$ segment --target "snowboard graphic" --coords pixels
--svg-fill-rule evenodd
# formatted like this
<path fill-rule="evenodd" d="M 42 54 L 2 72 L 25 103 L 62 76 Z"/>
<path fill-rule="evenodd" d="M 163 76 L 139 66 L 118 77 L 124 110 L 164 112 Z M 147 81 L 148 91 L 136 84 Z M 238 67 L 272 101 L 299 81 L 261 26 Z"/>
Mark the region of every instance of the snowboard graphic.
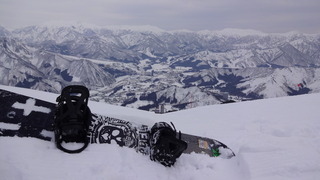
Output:
<path fill-rule="evenodd" d="M 54 117 L 56 106 L 56 104 L 29 97 L 0 89 L 0 102 L 1 106 L 0 117 L 0 136 L 8 136 L 12 137 L 16 136 L 21 137 L 31 137 L 49 141 L 54 141 Z M 146 125 L 101 115 L 92 113 L 92 121 L 89 128 L 90 130 L 88 135 L 90 139 L 90 143 L 115 143 L 121 146 L 132 148 L 141 153 L 147 155 L 150 153 L 150 147 L 149 143 L 150 135 L 150 127 Z M 235 155 L 232 150 L 222 143 L 216 140 L 183 133 L 181 133 L 181 139 L 188 143 L 188 148 L 182 153 L 202 153 L 207 154 L 211 157 L 231 158 Z"/>

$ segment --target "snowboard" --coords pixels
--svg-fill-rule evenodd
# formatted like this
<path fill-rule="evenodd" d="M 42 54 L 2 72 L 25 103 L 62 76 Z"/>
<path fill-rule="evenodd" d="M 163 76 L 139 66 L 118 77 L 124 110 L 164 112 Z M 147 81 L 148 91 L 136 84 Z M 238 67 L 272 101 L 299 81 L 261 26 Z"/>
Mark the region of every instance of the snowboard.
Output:
<path fill-rule="evenodd" d="M 1 106 L 0 117 L 0 136 L 19 137 L 29 137 L 36 138 L 47 141 L 54 141 L 54 119 L 56 104 L 0 89 L 0 102 Z M 115 143 L 122 147 L 134 148 L 138 152 L 147 155 L 150 153 L 149 139 L 151 127 L 141 124 L 129 121 L 101 115 L 92 113 L 92 121 L 89 127 L 90 131 L 88 135 L 90 139 L 90 143 L 95 143 L 99 144 L 108 143 Z M 190 154 L 191 152 L 198 153 L 207 154 L 211 157 L 219 157 L 227 159 L 231 158 L 235 156 L 234 152 L 224 144 L 214 139 L 183 133 L 178 133 L 183 141 L 187 142 L 188 146 L 184 153 Z"/>

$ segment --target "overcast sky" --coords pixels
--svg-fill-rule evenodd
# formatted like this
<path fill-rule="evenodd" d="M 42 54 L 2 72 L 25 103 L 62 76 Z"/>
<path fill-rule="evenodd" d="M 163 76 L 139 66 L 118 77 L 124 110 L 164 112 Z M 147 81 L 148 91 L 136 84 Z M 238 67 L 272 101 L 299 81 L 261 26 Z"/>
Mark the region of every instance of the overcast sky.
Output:
<path fill-rule="evenodd" d="M 226 28 L 254 29 L 269 33 L 277 33 L 292 31 L 298 31 L 306 33 L 320 33 L 320 0 L 0 0 L 0 25 L 10 29 L 32 25 L 36 25 L 54 21 L 81 22 L 103 26 L 106 25 L 152 25 L 167 30 L 187 29 L 196 31 L 201 30 L 220 30 Z"/>

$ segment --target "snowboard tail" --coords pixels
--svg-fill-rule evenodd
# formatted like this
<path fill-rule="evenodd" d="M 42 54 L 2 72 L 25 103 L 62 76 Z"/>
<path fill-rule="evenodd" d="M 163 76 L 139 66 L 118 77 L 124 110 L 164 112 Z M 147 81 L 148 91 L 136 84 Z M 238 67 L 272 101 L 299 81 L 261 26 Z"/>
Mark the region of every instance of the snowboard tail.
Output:
<path fill-rule="evenodd" d="M 193 152 L 198 153 L 207 154 L 211 157 L 219 157 L 227 159 L 231 158 L 235 155 L 233 151 L 231 149 L 221 142 L 214 139 L 203 137 L 186 134 L 182 133 L 180 138 L 188 143 L 188 148 L 183 152 L 188 154 Z"/>
<path fill-rule="evenodd" d="M 53 121 L 55 104 L 48 102 L 39 100 L 25 96 L 17 94 L 2 90 L 0 90 L 0 104 L 2 105 L 0 113 L 0 122 L 3 126 L 0 126 L 0 136 L 6 136 L 31 137 L 38 138 L 44 140 L 51 141 L 53 134 Z"/>

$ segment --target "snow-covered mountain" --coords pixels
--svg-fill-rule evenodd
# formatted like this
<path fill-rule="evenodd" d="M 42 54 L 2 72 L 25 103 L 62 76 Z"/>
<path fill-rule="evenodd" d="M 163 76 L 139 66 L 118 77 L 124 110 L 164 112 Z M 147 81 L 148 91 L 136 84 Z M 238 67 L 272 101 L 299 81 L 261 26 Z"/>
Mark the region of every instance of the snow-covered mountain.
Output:
<path fill-rule="evenodd" d="M 158 121 L 173 122 L 178 130 L 188 133 L 217 139 L 228 145 L 237 155 L 231 159 L 211 158 L 206 155 L 198 154 L 183 154 L 172 168 L 165 167 L 158 163 L 150 161 L 149 157 L 138 153 L 128 148 L 122 148 L 114 144 L 90 144 L 81 154 L 68 154 L 57 149 L 54 143 L 32 138 L 8 137 L 0 137 L 0 169 L 1 179 L 47 180 L 66 179 L 76 179 L 80 180 L 95 179 L 129 180 L 133 179 L 150 180 L 186 180 L 210 179 L 239 180 L 317 180 L 320 176 L 320 155 L 319 151 L 320 143 L 319 119 L 320 93 L 306 95 L 250 101 L 230 104 L 200 107 L 161 115 L 136 109 L 89 101 L 89 107 L 95 113 L 130 121 L 151 125 Z M 3 89 L 54 102 L 58 94 L 43 92 L 27 89 L 4 86 L 0 85 L 0 89 Z M 0 128 L 9 128 L 4 124 L 0 124 Z"/>
<path fill-rule="evenodd" d="M 114 27 L 110 28 L 106 27 L 95 27 L 79 25 L 49 26 L 50 25 L 37 26 L 32 26 L 16 30 L 11 33 L 13 37 L 20 39 L 27 44 L 53 52 L 80 57 L 105 60 L 111 59 L 115 59 L 119 61 L 128 61 L 133 62 L 147 58 L 166 59 L 171 56 L 180 55 L 180 59 L 176 57 L 171 62 L 178 61 L 198 60 L 211 62 L 211 67 L 228 67 L 235 68 L 265 66 L 277 65 L 282 66 L 300 65 L 304 66 L 313 65 L 319 66 L 319 35 L 311 35 L 298 33 L 276 34 L 267 34 L 250 31 L 246 33 L 241 30 L 209 31 L 192 32 L 180 31 L 162 31 L 149 28 L 143 31 L 133 27 L 132 28 Z"/>
<path fill-rule="evenodd" d="M 49 52 L 32 48 L 12 38 L 2 37 L 0 39 L 0 55 L 1 59 L 0 64 L 1 80 L 1 84 L 4 84 L 14 86 L 31 88 L 54 92 L 59 92 L 63 86 L 80 82 L 89 87 L 97 88 L 107 86 L 115 82 L 115 78 L 110 74 L 102 69 L 96 64 L 86 60 L 71 58 L 54 53 Z"/>
<path fill-rule="evenodd" d="M 153 110 L 163 103 L 168 111 L 230 101 L 265 98 L 320 92 L 320 34 L 305 34 L 294 32 L 283 34 L 268 34 L 252 30 L 227 29 L 220 31 L 167 31 L 151 26 L 132 27 L 128 26 L 108 27 L 91 26 L 82 24 L 54 25 L 32 26 L 15 30 L 11 32 L 1 27 L 0 32 L 1 43 L 0 48 L 0 84 L 24 87 L 54 92 L 59 92 L 63 86 L 77 83 L 84 84 L 92 90 L 92 99 L 105 102 L 148 110 Z"/>

